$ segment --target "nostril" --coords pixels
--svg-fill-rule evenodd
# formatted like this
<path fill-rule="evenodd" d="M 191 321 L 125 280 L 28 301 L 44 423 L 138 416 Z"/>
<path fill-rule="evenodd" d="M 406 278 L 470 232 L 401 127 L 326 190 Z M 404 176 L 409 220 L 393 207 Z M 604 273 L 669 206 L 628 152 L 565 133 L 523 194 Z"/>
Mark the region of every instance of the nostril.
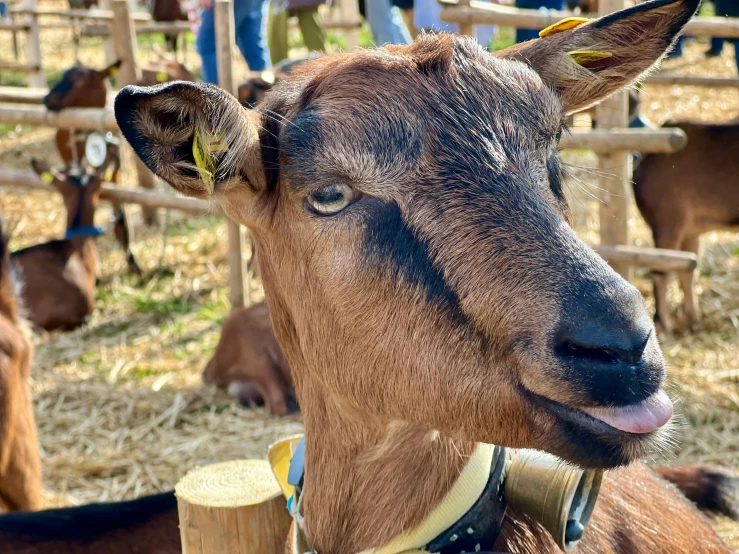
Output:
<path fill-rule="evenodd" d="M 562 337 L 556 347 L 556 352 L 560 357 L 568 359 L 587 360 L 593 362 L 604 363 L 623 364 L 631 366 L 638 364 L 642 359 L 649 338 L 649 334 L 644 337 L 604 336 L 594 333 L 576 337 Z"/>
<path fill-rule="evenodd" d="M 560 344 L 557 348 L 557 353 L 560 357 L 569 358 L 590 359 L 594 361 L 605 362 L 617 362 L 618 360 L 614 352 L 608 349 L 593 347 L 567 341 Z"/>

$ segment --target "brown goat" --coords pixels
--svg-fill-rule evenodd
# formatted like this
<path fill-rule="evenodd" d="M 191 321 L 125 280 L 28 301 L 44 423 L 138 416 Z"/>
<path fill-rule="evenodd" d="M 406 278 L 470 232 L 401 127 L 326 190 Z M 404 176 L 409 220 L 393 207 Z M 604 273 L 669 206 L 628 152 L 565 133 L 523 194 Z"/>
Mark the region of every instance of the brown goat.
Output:
<path fill-rule="evenodd" d="M 73 107 L 88 108 L 104 108 L 107 101 L 107 79 L 117 71 L 121 64 L 120 60 L 100 71 L 85 66 L 78 62 L 72 67 L 64 72 L 59 82 L 52 88 L 43 101 L 47 109 L 55 111 Z M 65 164 L 78 163 L 83 159 L 88 133 L 73 133 L 67 129 L 59 129 L 56 134 L 56 145 L 61 158 Z M 139 275 L 143 273 L 130 248 L 130 233 L 125 212 L 122 205 L 112 202 L 114 217 L 114 233 L 118 242 L 125 251 L 127 264 L 132 273 Z M 109 180 L 120 184 L 120 165 L 119 163 Z M 118 155 L 118 146 L 109 143 L 108 148 L 114 155 Z"/>
<path fill-rule="evenodd" d="M 264 404 L 269 414 L 276 416 L 284 416 L 295 410 L 294 389 L 289 365 L 274 335 L 267 305 L 262 302 L 248 308 L 235 308 L 224 322 L 216 351 L 203 372 L 203 381 L 207 384 L 229 389 L 229 393 L 245 405 Z"/>
<path fill-rule="evenodd" d="M 261 102 L 264 98 L 266 94 L 274 85 L 287 78 L 298 66 L 307 61 L 319 58 L 323 54 L 314 52 L 301 58 L 295 59 L 286 59 L 273 66 L 270 70 L 261 72 L 250 72 L 248 79 L 243 83 L 238 86 L 237 97 L 240 103 L 247 107 L 252 108 Z"/>
<path fill-rule="evenodd" d="M 665 364 L 642 296 L 578 238 L 570 226 L 557 144 L 565 115 L 605 98 L 648 71 L 671 45 L 698 7 L 698 0 L 657 0 L 490 55 L 471 38 L 426 34 L 413 44 L 326 56 L 306 64 L 292 77 L 276 86 L 256 110 L 247 110 L 215 86 L 180 82 L 155 88 L 125 87 L 117 96 L 114 112 L 123 134 L 149 168 L 184 195 L 215 199 L 229 217 L 251 228 L 257 247 L 257 258 L 276 335 L 289 362 L 305 423 L 305 472 L 301 498 L 305 533 L 315 553 L 343 554 L 377 548 L 421 525 L 459 479 L 471 455 L 491 444 L 543 450 L 582 467 L 623 469 L 607 475 L 590 526 L 578 548 L 579 554 L 729 552 L 697 509 L 638 459 L 664 446 L 673 407 L 663 389 Z M 483 536 L 482 550 L 546 554 L 560 551 L 551 538 L 524 515 L 509 511 L 500 536 Z M 193 140 L 207 153 L 195 161 Z"/>
<path fill-rule="evenodd" d="M 8 237 L 2 233 L 2 222 L 0 222 L 0 513 L 19 510 L 24 511 L 40 509 L 41 503 L 41 464 L 29 381 L 33 352 L 33 346 L 23 329 L 8 248 Z"/>
<path fill-rule="evenodd" d="M 699 235 L 712 230 L 735 229 L 739 226 L 739 162 L 733 151 L 733 146 L 739 146 L 739 124 L 708 124 L 693 122 L 672 122 L 667 125 L 683 128 L 688 138 L 687 148 L 671 154 L 647 154 L 642 157 L 634 171 L 633 181 L 635 199 L 640 212 L 652 230 L 655 246 L 662 248 L 677 249 L 699 254 Z M 675 328 L 676 333 L 693 330 L 699 316 L 695 292 L 693 287 L 694 271 L 677 273 L 684 296 L 681 318 Z M 665 331 L 671 328 L 670 310 L 667 301 L 667 291 L 670 275 L 666 273 L 655 273 L 653 278 L 656 309 L 655 323 Z"/>
<path fill-rule="evenodd" d="M 99 198 L 99 191 L 103 176 L 108 167 L 118 165 L 117 156 L 109 151 L 107 161 L 95 171 L 81 172 L 78 166 L 72 166 L 61 172 L 51 169 L 43 162 L 32 160 L 33 169 L 61 193 L 67 210 L 66 237 L 60 240 L 54 240 L 17 251 L 11 255 L 12 266 L 19 274 L 23 284 L 22 295 L 27 318 L 36 326 L 47 330 L 60 329 L 69 330 L 82 326 L 93 312 L 98 259 L 95 239 L 102 231 L 94 226 L 94 214 Z"/>
<path fill-rule="evenodd" d="M 180 0 L 145 0 L 144 3 L 154 21 L 159 22 L 188 21 L 187 13 L 182 7 Z M 164 33 L 168 51 L 176 52 L 178 32 L 166 32 Z"/>
<path fill-rule="evenodd" d="M 66 108 L 102 108 L 106 106 L 108 92 L 107 79 L 116 73 L 122 62 L 119 60 L 102 70 L 98 70 L 85 66 L 78 62 L 63 73 L 61 78 L 43 99 L 43 104 L 48 110 L 56 112 Z M 63 162 L 68 164 L 74 161 L 80 162 L 84 155 L 86 135 L 83 133 L 73 137 L 69 129 L 59 129 L 56 134 L 56 145 Z"/>
<path fill-rule="evenodd" d="M 142 77 L 138 84 L 141 86 L 152 86 L 172 81 L 179 80 L 195 82 L 197 79 L 182 63 L 165 58 L 152 65 L 141 67 Z"/>

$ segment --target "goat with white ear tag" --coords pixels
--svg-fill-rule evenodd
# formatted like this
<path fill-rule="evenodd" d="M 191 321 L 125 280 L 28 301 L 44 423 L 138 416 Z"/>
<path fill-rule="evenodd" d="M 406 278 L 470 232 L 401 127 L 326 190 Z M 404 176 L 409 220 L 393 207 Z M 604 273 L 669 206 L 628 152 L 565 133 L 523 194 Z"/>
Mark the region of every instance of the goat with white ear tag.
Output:
<path fill-rule="evenodd" d="M 64 239 L 54 240 L 17 251 L 11 254 L 11 263 L 23 283 L 22 300 L 27 312 L 28 319 L 36 326 L 47 330 L 60 329 L 71 330 L 84 324 L 92 313 L 94 306 L 98 259 L 95 238 L 103 233 L 103 229 L 94 225 L 94 215 L 99 199 L 100 186 L 104 175 L 110 167 L 118 164 L 117 152 L 109 152 L 103 164 L 99 168 L 83 170 L 78 164 L 71 164 L 63 171 L 52 169 L 44 162 L 33 159 L 32 167 L 44 182 L 50 184 L 61 193 L 67 212 L 67 223 Z"/>
<path fill-rule="evenodd" d="M 126 86 L 116 98 L 115 113 L 122 132 L 144 162 L 173 187 L 186 195 L 216 200 L 230 217 L 251 228 L 275 333 L 290 364 L 305 423 L 305 466 L 297 514 L 308 549 L 323 554 L 392 554 L 430 548 L 476 506 L 501 493 L 494 469 L 506 448 L 543 450 L 581 468 L 606 469 L 625 466 L 615 477 L 605 474 L 599 500 L 577 550 L 584 554 L 728 552 L 698 510 L 638 459 L 665 446 L 673 407 L 663 388 L 666 367 L 642 296 L 579 239 L 570 226 L 557 143 L 566 113 L 591 105 L 642 76 L 663 56 L 697 8 L 698 0 L 656 0 L 492 54 L 485 52 L 472 39 L 443 34 L 423 36 L 413 44 L 327 56 L 302 64 L 300 72 L 276 85 L 256 110 L 244 110 L 234 98 L 212 86 L 181 83 L 146 89 Z M 479 540 L 479 550 L 538 554 L 559 552 L 557 542 L 526 514 L 509 509 L 501 527 L 493 524 Z M 442 552 L 459 554 L 458 537 L 448 536 Z"/>

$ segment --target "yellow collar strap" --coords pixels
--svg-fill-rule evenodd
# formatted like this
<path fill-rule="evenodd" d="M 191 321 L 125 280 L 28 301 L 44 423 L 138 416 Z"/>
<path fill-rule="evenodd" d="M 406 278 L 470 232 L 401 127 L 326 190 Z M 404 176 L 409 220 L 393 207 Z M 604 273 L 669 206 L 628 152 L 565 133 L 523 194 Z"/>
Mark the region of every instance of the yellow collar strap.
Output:
<path fill-rule="evenodd" d="M 457 480 L 441 502 L 418 527 L 393 539 L 386 546 L 366 551 L 360 554 L 396 554 L 413 552 L 430 542 L 442 532 L 452 526 L 469 511 L 482 494 L 490 477 L 490 473 L 496 446 L 487 444 L 479 443 Z"/>
<path fill-rule="evenodd" d="M 359 554 L 410 554 L 422 551 L 418 550 L 454 524 L 469 511 L 484 491 L 489 479 L 496 446 L 479 443 L 457 480 L 441 502 L 418 527 L 395 538 L 382 547 L 365 551 Z M 291 457 L 301 437 L 297 435 L 283 440 L 271 446 L 269 452 L 269 460 L 276 478 L 286 498 L 294 497 L 294 488 L 287 483 L 287 478 Z M 290 545 L 292 554 L 307 554 L 309 546 L 299 526 L 294 520 L 291 530 Z"/>

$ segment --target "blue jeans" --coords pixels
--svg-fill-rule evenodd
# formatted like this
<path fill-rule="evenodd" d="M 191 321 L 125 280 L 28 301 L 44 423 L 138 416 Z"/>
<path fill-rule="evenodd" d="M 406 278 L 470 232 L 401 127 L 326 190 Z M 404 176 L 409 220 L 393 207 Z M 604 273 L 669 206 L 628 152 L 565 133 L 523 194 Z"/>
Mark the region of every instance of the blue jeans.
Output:
<path fill-rule="evenodd" d="M 262 71 L 271 67 L 269 53 L 266 38 L 267 13 L 269 0 L 233 0 L 234 10 L 235 40 L 251 71 Z M 214 21 L 214 13 L 212 8 L 207 10 L 203 10 L 201 16 L 201 24 L 196 40 L 196 48 L 201 57 L 202 63 L 203 81 L 217 85 L 218 78 Z"/>
<path fill-rule="evenodd" d="M 518 8 L 537 9 L 546 8 L 544 9 L 564 10 L 565 6 L 565 0 L 516 0 L 514 5 Z M 533 29 L 516 29 L 516 42 L 518 43 L 537 38 L 539 37 L 538 32 L 540 31 Z"/>
<path fill-rule="evenodd" d="M 398 8 L 391 5 L 390 0 L 366 0 L 365 8 L 367 21 L 370 27 L 376 45 L 380 46 L 387 43 L 394 44 L 410 44 L 412 39 L 403 21 L 402 17 Z"/>
<path fill-rule="evenodd" d="M 715 55 L 720 55 L 723 50 L 724 42 L 726 41 L 730 42 L 734 45 L 735 55 L 735 60 L 737 68 L 737 71 L 739 71 L 739 39 L 725 39 L 718 37 L 713 37 L 711 40 L 710 52 Z"/>

